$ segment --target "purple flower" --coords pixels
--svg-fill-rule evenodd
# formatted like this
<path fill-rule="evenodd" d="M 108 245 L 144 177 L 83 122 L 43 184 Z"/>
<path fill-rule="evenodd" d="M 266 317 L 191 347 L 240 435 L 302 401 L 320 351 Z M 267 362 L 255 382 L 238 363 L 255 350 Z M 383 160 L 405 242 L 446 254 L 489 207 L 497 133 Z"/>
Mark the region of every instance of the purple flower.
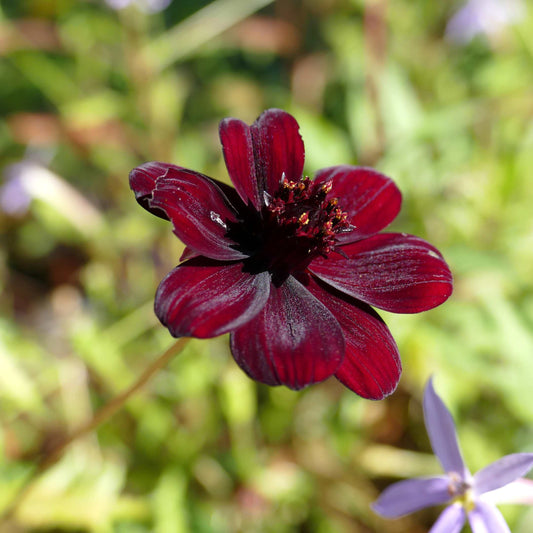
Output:
<path fill-rule="evenodd" d="M 32 168 L 34 164 L 24 161 L 8 166 L 4 171 L 5 181 L 0 187 L 0 210 L 9 215 L 15 217 L 23 217 L 31 205 L 32 197 L 25 182 L 25 176 Z"/>
<path fill-rule="evenodd" d="M 525 7 L 521 0 L 469 0 L 450 20 L 446 29 L 446 35 L 453 41 L 461 43 L 466 43 L 473 39 L 477 34 L 484 34 L 490 36 L 499 34 L 507 26 L 521 20 L 525 13 Z"/>
<path fill-rule="evenodd" d="M 396 518 L 426 507 L 439 504 L 450 503 L 440 516 L 429 533 L 459 533 L 468 518 L 473 533 L 505 533 L 510 531 L 495 503 L 526 503 L 533 504 L 533 482 L 520 478 L 533 468 L 533 453 L 518 453 L 505 456 L 472 475 L 465 465 L 459 448 L 452 416 L 436 393 L 431 380 L 427 384 L 424 396 L 424 417 L 432 448 L 447 475 L 425 478 L 412 479 L 396 483 L 386 489 L 373 506 L 374 510 L 381 515 L 388 518 Z"/>
<path fill-rule="evenodd" d="M 197 172 L 166 163 L 149 162 L 130 172 L 130 184 L 139 203 L 152 213 L 172 221 L 175 234 L 187 245 L 182 261 L 160 284 L 155 299 L 155 313 L 173 336 L 207 338 L 230 332 L 231 351 L 236 361 L 249 376 L 259 382 L 298 389 L 334 376 L 353 391 L 366 398 L 379 399 L 393 392 L 400 378 L 401 366 L 397 347 L 388 329 L 371 305 L 393 312 L 414 313 L 433 308 L 447 299 L 452 292 L 452 278 L 448 267 L 438 250 L 420 238 L 401 233 L 378 233 L 395 218 L 400 209 L 401 193 L 391 179 L 367 167 L 338 166 L 321 169 L 313 180 L 303 176 L 304 147 L 296 120 L 284 111 L 273 109 L 264 112 L 251 126 L 231 117 L 222 121 L 219 131 L 227 168 L 235 189 Z"/>
<path fill-rule="evenodd" d="M 154 13 L 162 11 L 167 8 L 170 4 L 172 0 L 105 0 L 108 5 L 115 10 L 119 10 L 123 9 L 132 4 L 135 4 L 138 8 L 147 13 Z"/>

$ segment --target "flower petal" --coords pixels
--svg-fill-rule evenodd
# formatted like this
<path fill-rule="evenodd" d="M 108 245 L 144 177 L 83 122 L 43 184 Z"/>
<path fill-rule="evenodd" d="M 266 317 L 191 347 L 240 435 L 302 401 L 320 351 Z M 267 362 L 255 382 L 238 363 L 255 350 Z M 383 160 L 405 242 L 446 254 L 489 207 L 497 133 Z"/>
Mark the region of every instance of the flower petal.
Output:
<path fill-rule="evenodd" d="M 168 219 L 167 213 L 158 208 L 152 208 L 149 204 L 157 179 L 165 174 L 169 168 L 180 169 L 174 165 L 155 161 L 152 161 L 135 168 L 130 172 L 129 177 L 130 188 L 132 189 L 139 204 L 144 208 L 160 218 Z"/>
<path fill-rule="evenodd" d="M 340 208 L 348 214 L 348 220 L 355 229 L 347 233 L 338 235 L 337 239 L 340 244 L 345 244 L 356 241 L 380 231 L 391 223 L 397 215 L 400 209 L 402 200 L 400 190 L 390 178 L 370 168 L 345 165 L 340 165 L 319 170 L 314 181 L 321 182 L 332 180 L 332 188 L 327 198 L 338 198 Z"/>
<path fill-rule="evenodd" d="M 173 223 L 174 233 L 189 247 L 195 252 L 210 258 L 221 260 L 233 260 L 245 258 L 244 254 L 235 249 L 236 244 L 226 236 L 227 232 L 227 222 L 235 222 L 237 219 L 235 211 L 219 187 L 210 178 L 187 169 L 169 168 L 164 176 L 158 178 L 149 203 L 151 207 L 163 210 Z"/>
<path fill-rule="evenodd" d="M 332 254 L 326 259 L 322 257 L 316 258 L 309 267 L 312 272 L 329 284 L 346 293 L 369 304 L 388 311 L 400 313 L 416 313 L 436 307 L 445 301 L 452 293 L 452 278 L 450 270 L 438 250 L 422 239 L 411 235 L 394 233 L 381 233 L 340 248 L 342 254 Z"/>
<path fill-rule="evenodd" d="M 156 185 L 157 179 L 165 175 L 168 169 L 172 169 L 176 171 L 184 171 L 196 174 L 200 174 L 178 166 L 167 163 L 152 161 L 143 164 L 133 169 L 129 175 L 130 188 L 132 189 L 139 204 L 147 210 L 156 215 L 167 220 L 169 219 L 166 213 L 158 208 L 152 208 L 149 203 Z M 222 191 L 229 200 L 233 207 L 238 209 L 242 207 L 242 201 L 239 196 L 233 188 L 224 183 L 212 178 L 207 178 L 216 184 Z"/>
<path fill-rule="evenodd" d="M 182 254 L 179 259 L 180 263 L 192 258 L 201 256 L 199 254 L 190 248 L 186 246 Z"/>
<path fill-rule="evenodd" d="M 450 495 L 448 491 L 449 480 L 445 475 L 440 477 L 422 478 L 418 478 L 401 481 L 390 486 L 382 493 L 378 499 L 372 506 L 373 510 L 381 516 L 389 518 L 396 518 L 430 506 L 446 503 L 450 499 Z"/>
<path fill-rule="evenodd" d="M 500 488 L 480 495 L 480 498 L 484 501 L 496 504 L 502 503 L 532 505 L 533 507 L 533 480 L 521 478 L 511 482 Z"/>
<path fill-rule="evenodd" d="M 262 113 L 250 128 L 253 145 L 255 164 L 255 171 L 260 195 L 264 190 L 272 196 L 277 192 L 283 176 L 289 180 L 298 181 L 302 176 L 304 161 L 304 145 L 299 132 L 299 125 L 291 115 L 279 109 L 270 109 Z"/>
<path fill-rule="evenodd" d="M 284 385 L 293 389 L 299 389 L 313 383 L 322 381 L 332 375 L 340 365 L 344 355 L 344 339 L 340 326 L 328 309 L 294 278 L 290 276 L 279 288 L 271 284 L 269 300 L 259 314 L 231 335 L 231 350 L 237 363 L 254 380 L 271 385 Z"/>
<path fill-rule="evenodd" d="M 379 400 L 389 395 L 396 389 L 401 373 L 401 364 L 397 347 L 392 335 L 383 321 L 375 311 L 367 305 L 348 296 L 311 278 L 307 286 L 310 292 L 318 298 L 331 312 L 342 328 L 346 344 L 345 358 L 335 375 L 341 382 L 357 394 L 368 399 Z"/>
<path fill-rule="evenodd" d="M 464 525 L 466 518 L 466 514 L 462 504 L 456 503 L 446 508 L 441 514 L 428 533 L 459 533 Z"/>
<path fill-rule="evenodd" d="M 477 500 L 474 509 L 468 513 L 468 517 L 472 533 L 511 533 L 511 532 L 500 511 L 492 504 Z"/>
<path fill-rule="evenodd" d="M 233 184 L 242 199 L 246 204 L 250 203 L 259 211 L 263 203 L 260 194 L 256 177 L 253 144 L 250 127 L 242 121 L 235 119 L 229 118 L 224 120 L 220 123 L 219 130 L 219 134 L 222 146 L 227 169 Z"/>
<path fill-rule="evenodd" d="M 524 475 L 533 468 L 533 453 L 518 453 L 505 456 L 482 469 L 474 475 L 474 485 L 477 495 L 500 488 L 516 480 Z"/>
<path fill-rule="evenodd" d="M 439 460 L 445 472 L 459 474 L 464 481 L 470 475 L 464 463 L 458 444 L 453 418 L 441 399 L 436 393 L 434 389 L 432 379 L 427 382 L 424 394 L 423 405 L 425 423 L 433 451 Z"/>
<path fill-rule="evenodd" d="M 200 338 L 211 338 L 238 328 L 258 314 L 268 299 L 270 280 L 267 273 L 252 275 L 243 271 L 241 263 L 226 264 L 200 257 L 188 261 L 178 266 L 165 277 L 159 286 L 155 299 L 155 313 L 174 337 L 190 336 Z"/>

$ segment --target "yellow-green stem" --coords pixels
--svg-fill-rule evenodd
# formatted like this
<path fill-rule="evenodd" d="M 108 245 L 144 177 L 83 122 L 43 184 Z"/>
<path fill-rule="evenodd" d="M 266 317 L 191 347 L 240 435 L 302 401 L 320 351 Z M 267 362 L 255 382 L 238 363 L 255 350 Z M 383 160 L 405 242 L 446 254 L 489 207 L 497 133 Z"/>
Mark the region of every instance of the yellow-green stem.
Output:
<path fill-rule="evenodd" d="M 4 518 L 7 519 L 12 516 L 27 494 L 39 476 L 51 467 L 61 456 L 67 447 L 75 441 L 94 430 L 111 417 L 139 390 L 161 369 L 178 353 L 181 351 L 190 339 L 186 338 L 181 338 L 171 346 L 145 370 L 137 380 L 126 390 L 114 398 L 97 412 L 89 421 L 81 426 L 64 440 L 48 454 L 43 457 L 37 464 L 35 469 L 20 489 L 4 513 Z"/>

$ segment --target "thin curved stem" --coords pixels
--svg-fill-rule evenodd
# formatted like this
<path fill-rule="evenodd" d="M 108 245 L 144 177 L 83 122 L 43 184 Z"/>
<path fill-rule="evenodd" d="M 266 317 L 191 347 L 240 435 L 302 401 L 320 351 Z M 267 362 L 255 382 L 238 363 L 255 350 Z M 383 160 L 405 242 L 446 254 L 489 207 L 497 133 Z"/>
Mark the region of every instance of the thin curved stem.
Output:
<path fill-rule="evenodd" d="M 138 391 L 177 354 L 182 350 L 190 339 L 186 338 L 181 338 L 167 349 L 161 356 L 151 363 L 132 385 L 104 406 L 87 422 L 77 429 L 48 454 L 42 457 L 38 462 L 35 469 L 20 489 L 3 514 L 5 520 L 10 518 L 24 499 L 40 475 L 50 468 L 62 455 L 65 450 L 75 441 L 96 429 L 103 423 L 110 418 Z"/>

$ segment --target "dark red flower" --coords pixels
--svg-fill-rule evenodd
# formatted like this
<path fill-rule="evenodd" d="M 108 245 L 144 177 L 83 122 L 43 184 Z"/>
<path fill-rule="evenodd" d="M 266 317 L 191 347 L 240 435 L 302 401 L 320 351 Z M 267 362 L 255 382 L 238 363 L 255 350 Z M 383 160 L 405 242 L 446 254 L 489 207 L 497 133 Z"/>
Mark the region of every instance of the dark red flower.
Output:
<path fill-rule="evenodd" d="M 381 399 L 394 391 L 402 371 L 397 347 L 387 327 L 371 306 L 398 313 L 414 313 L 430 309 L 444 302 L 452 292 L 452 275 L 438 250 L 420 238 L 402 233 L 378 233 L 397 216 L 401 203 L 401 193 L 391 179 L 367 167 L 337 166 L 320 170 L 313 181 L 303 176 L 304 148 L 296 119 L 281 110 L 272 109 L 263 113 L 251 126 L 232 118 L 221 121 L 220 134 L 227 168 L 235 189 L 197 172 L 169 164 L 151 161 L 130 172 L 130 184 L 139 203 L 147 210 L 172 222 L 175 234 L 187 245 L 182 261 L 160 284 L 155 299 L 155 313 L 174 337 L 208 338 L 231 332 L 231 350 L 236 361 L 249 376 L 259 382 L 298 389 L 333 376 L 364 398 Z"/>

